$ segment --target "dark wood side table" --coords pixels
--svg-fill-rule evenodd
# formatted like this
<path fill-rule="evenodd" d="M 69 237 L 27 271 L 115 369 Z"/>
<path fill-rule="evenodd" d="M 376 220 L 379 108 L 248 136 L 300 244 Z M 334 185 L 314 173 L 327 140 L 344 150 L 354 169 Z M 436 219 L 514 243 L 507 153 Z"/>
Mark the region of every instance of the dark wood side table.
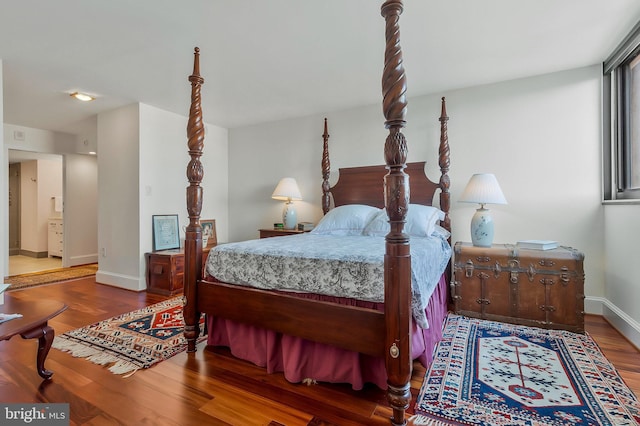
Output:
<path fill-rule="evenodd" d="M 10 339 L 14 336 L 19 334 L 23 339 L 38 339 L 38 347 L 36 361 L 37 371 L 40 376 L 45 379 L 50 379 L 54 372 L 45 369 L 44 364 L 54 339 L 55 333 L 53 328 L 48 325 L 48 320 L 56 316 L 68 308 L 63 302 L 51 300 L 23 301 L 11 298 L 6 298 L 5 304 L 0 305 L 0 312 L 8 314 L 18 313 L 23 315 L 22 317 L 13 319 L 0 324 L 0 341 Z"/>
<path fill-rule="evenodd" d="M 145 254 L 147 268 L 146 275 L 148 292 L 171 296 L 183 292 L 184 272 L 184 249 L 175 249 L 173 250 L 165 250 Z M 203 248 L 203 278 L 208 254 L 213 245 Z"/>
<path fill-rule="evenodd" d="M 274 228 L 270 229 L 259 229 L 260 238 L 265 238 L 281 236 L 301 234 L 309 231 L 302 231 L 295 229 L 277 229 Z"/>

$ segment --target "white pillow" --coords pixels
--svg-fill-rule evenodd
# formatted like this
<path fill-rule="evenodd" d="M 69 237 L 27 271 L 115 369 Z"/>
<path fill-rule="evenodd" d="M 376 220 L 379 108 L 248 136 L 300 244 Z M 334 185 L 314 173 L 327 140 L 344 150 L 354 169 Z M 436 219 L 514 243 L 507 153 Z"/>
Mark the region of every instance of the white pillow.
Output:
<path fill-rule="evenodd" d="M 436 235 L 440 235 L 445 239 L 449 239 L 447 238 L 451 237 L 451 233 L 446 229 L 443 227 L 439 225 L 435 225 L 435 228 L 433 233 L 431 234 L 433 235 L 438 234 Z"/>
<path fill-rule="evenodd" d="M 438 225 L 440 220 L 444 220 L 446 214 L 436 207 L 417 204 L 409 204 L 404 231 L 411 236 L 420 237 L 426 237 L 431 235 L 436 229 L 436 225 Z M 363 235 L 372 236 L 385 236 L 390 232 L 390 227 L 386 210 L 382 209 L 374 219 L 367 226 L 363 232 Z"/>
<path fill-rule="evenodd" d="M 350 204 L 337 207 L 329 211 L 314 228 L 310 233 L 325 235 L 362 235 L 363 230 L 367 225 L 381 210 L 378 208 L 366 205 L 356 204 Z"/>

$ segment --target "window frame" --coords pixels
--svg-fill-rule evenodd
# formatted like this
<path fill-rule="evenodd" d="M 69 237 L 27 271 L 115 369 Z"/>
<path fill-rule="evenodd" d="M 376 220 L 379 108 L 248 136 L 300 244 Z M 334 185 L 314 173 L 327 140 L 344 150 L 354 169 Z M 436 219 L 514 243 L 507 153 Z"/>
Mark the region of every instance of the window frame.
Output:
<path fill-rule="evenodd" d="M 630 186 L 632 169 L 636 168 L 640 172 L 640 164 L 632 164 L 631 157 L 630 99 L 631 95 L 630 83 L 631 77 L 630 64 L 640 56 L 640 21 L 622 42 L 603 63 L 603 189 L 603 201 L 628 201 L 635 200 L 640 203 L 640 187 L 636 188 Z"/>

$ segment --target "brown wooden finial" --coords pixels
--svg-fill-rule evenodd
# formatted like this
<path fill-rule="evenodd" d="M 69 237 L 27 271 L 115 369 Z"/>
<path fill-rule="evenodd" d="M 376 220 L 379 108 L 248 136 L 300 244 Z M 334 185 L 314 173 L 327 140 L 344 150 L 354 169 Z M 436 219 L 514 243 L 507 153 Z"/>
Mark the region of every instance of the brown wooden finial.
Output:
<path fill-rule="evenodd" d="M 194 59 L 193 76 L 200 76 L 200 72 L 199 57 L 200 50 L 199 47 L 195 47 L 194 50 Z"/>

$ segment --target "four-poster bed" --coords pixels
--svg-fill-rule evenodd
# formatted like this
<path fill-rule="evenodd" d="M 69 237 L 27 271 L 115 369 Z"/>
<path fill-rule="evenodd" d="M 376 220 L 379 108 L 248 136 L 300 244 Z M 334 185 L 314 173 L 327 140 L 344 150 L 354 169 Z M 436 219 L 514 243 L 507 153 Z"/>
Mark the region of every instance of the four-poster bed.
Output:
<path fill-rule="evenodd" d="M 323 348 L 334 348 L 347 354 L 361 354 L 383 371 L 387 391 L 387 399 L 393 411 L 392 425 L 406 424 L 405 413 L 411 398 L 410 383 L 413 358 L 429 361 L 432 349 L 440 335 L 447 304 L 447 279 L 440 276 L 426 307 L 429 330 L 421 330 L 412 320 L 412 298 L 415 286 L 412 268 L 414 249 L 410 242 L 420 242 L 421 238 L 415 238 L 404 232 L 409 212 L 418 212 L 420 204 L 430 206 L 439 190 L 439 206 L 443 213 L 436 222 L 450 232 L 449 205 L 449 152 L 445 103 L 442 99 L 439 163 L 441 174 L 438 182 L 429 181 L 424 172 L 424 162 L 406 164 L 407 145 L 401 130 L 405 126 L 406 100 L 406 86 L 400 46 L 398 20 L 402 10 L 402 1 L 390 0 L 383 3 L 382 12 L 386 22 L 386 40 L 385 63 L 382 82 L 385 125 L 389 132 L 384 149 L 386 165 L 341 169 L 337 184 L 331 189 L 329 182 L 328 130 L 325 122 L 322 164 L 322 206 L 326 218 L 341 206 L 366 205 L 381 208 L 387 227 L 380 245 L 384 252 L 380 257 L 380 274 L 382 298 L 379 303 L 342 305 L 347 297 L 340 297 L 340 303 L 326 301 L 326 297 L 311 298 L 296 292 L 277 291 L 227 283 L 202 274 L 202 230 L 199 222 L 203 199 L 202 187 L 203 168 L 200 160 L 204 145 L 204 128 L 201 109 L 200 88 L 204 81 L 199 70 L 199 49 L 195 49 L 194 70 L 189 79 L 192 85 L 192 100 L 187 131 L 190 161 L 187 167 L 187 208 L 190 222 L 186 229 L 184 285 L 185 302 L 184 313 L 188 351 L 193 353 L 199 330 L 197 326 L 200 313 L 207 313 L 209 320 L 209 344 L 226 344 L 235 331 L 225 332 L 226 322 L 291 337 L 298 341 L 315 342 Z M 412 353 L 417 337 L 424 346 L 421 354 Z M 449 252 L 444 252 L 444 256 L 450 256 L 450 242 L 440 233 Z M 301 236 L 270 238 L 275 240 Z M 362 380 L 368 380 L 372 377 L 364 374 Z M 318 241 L 323 235 L 313 235 Z M 333 198 L 334 209 L 329 209 Z"/>

